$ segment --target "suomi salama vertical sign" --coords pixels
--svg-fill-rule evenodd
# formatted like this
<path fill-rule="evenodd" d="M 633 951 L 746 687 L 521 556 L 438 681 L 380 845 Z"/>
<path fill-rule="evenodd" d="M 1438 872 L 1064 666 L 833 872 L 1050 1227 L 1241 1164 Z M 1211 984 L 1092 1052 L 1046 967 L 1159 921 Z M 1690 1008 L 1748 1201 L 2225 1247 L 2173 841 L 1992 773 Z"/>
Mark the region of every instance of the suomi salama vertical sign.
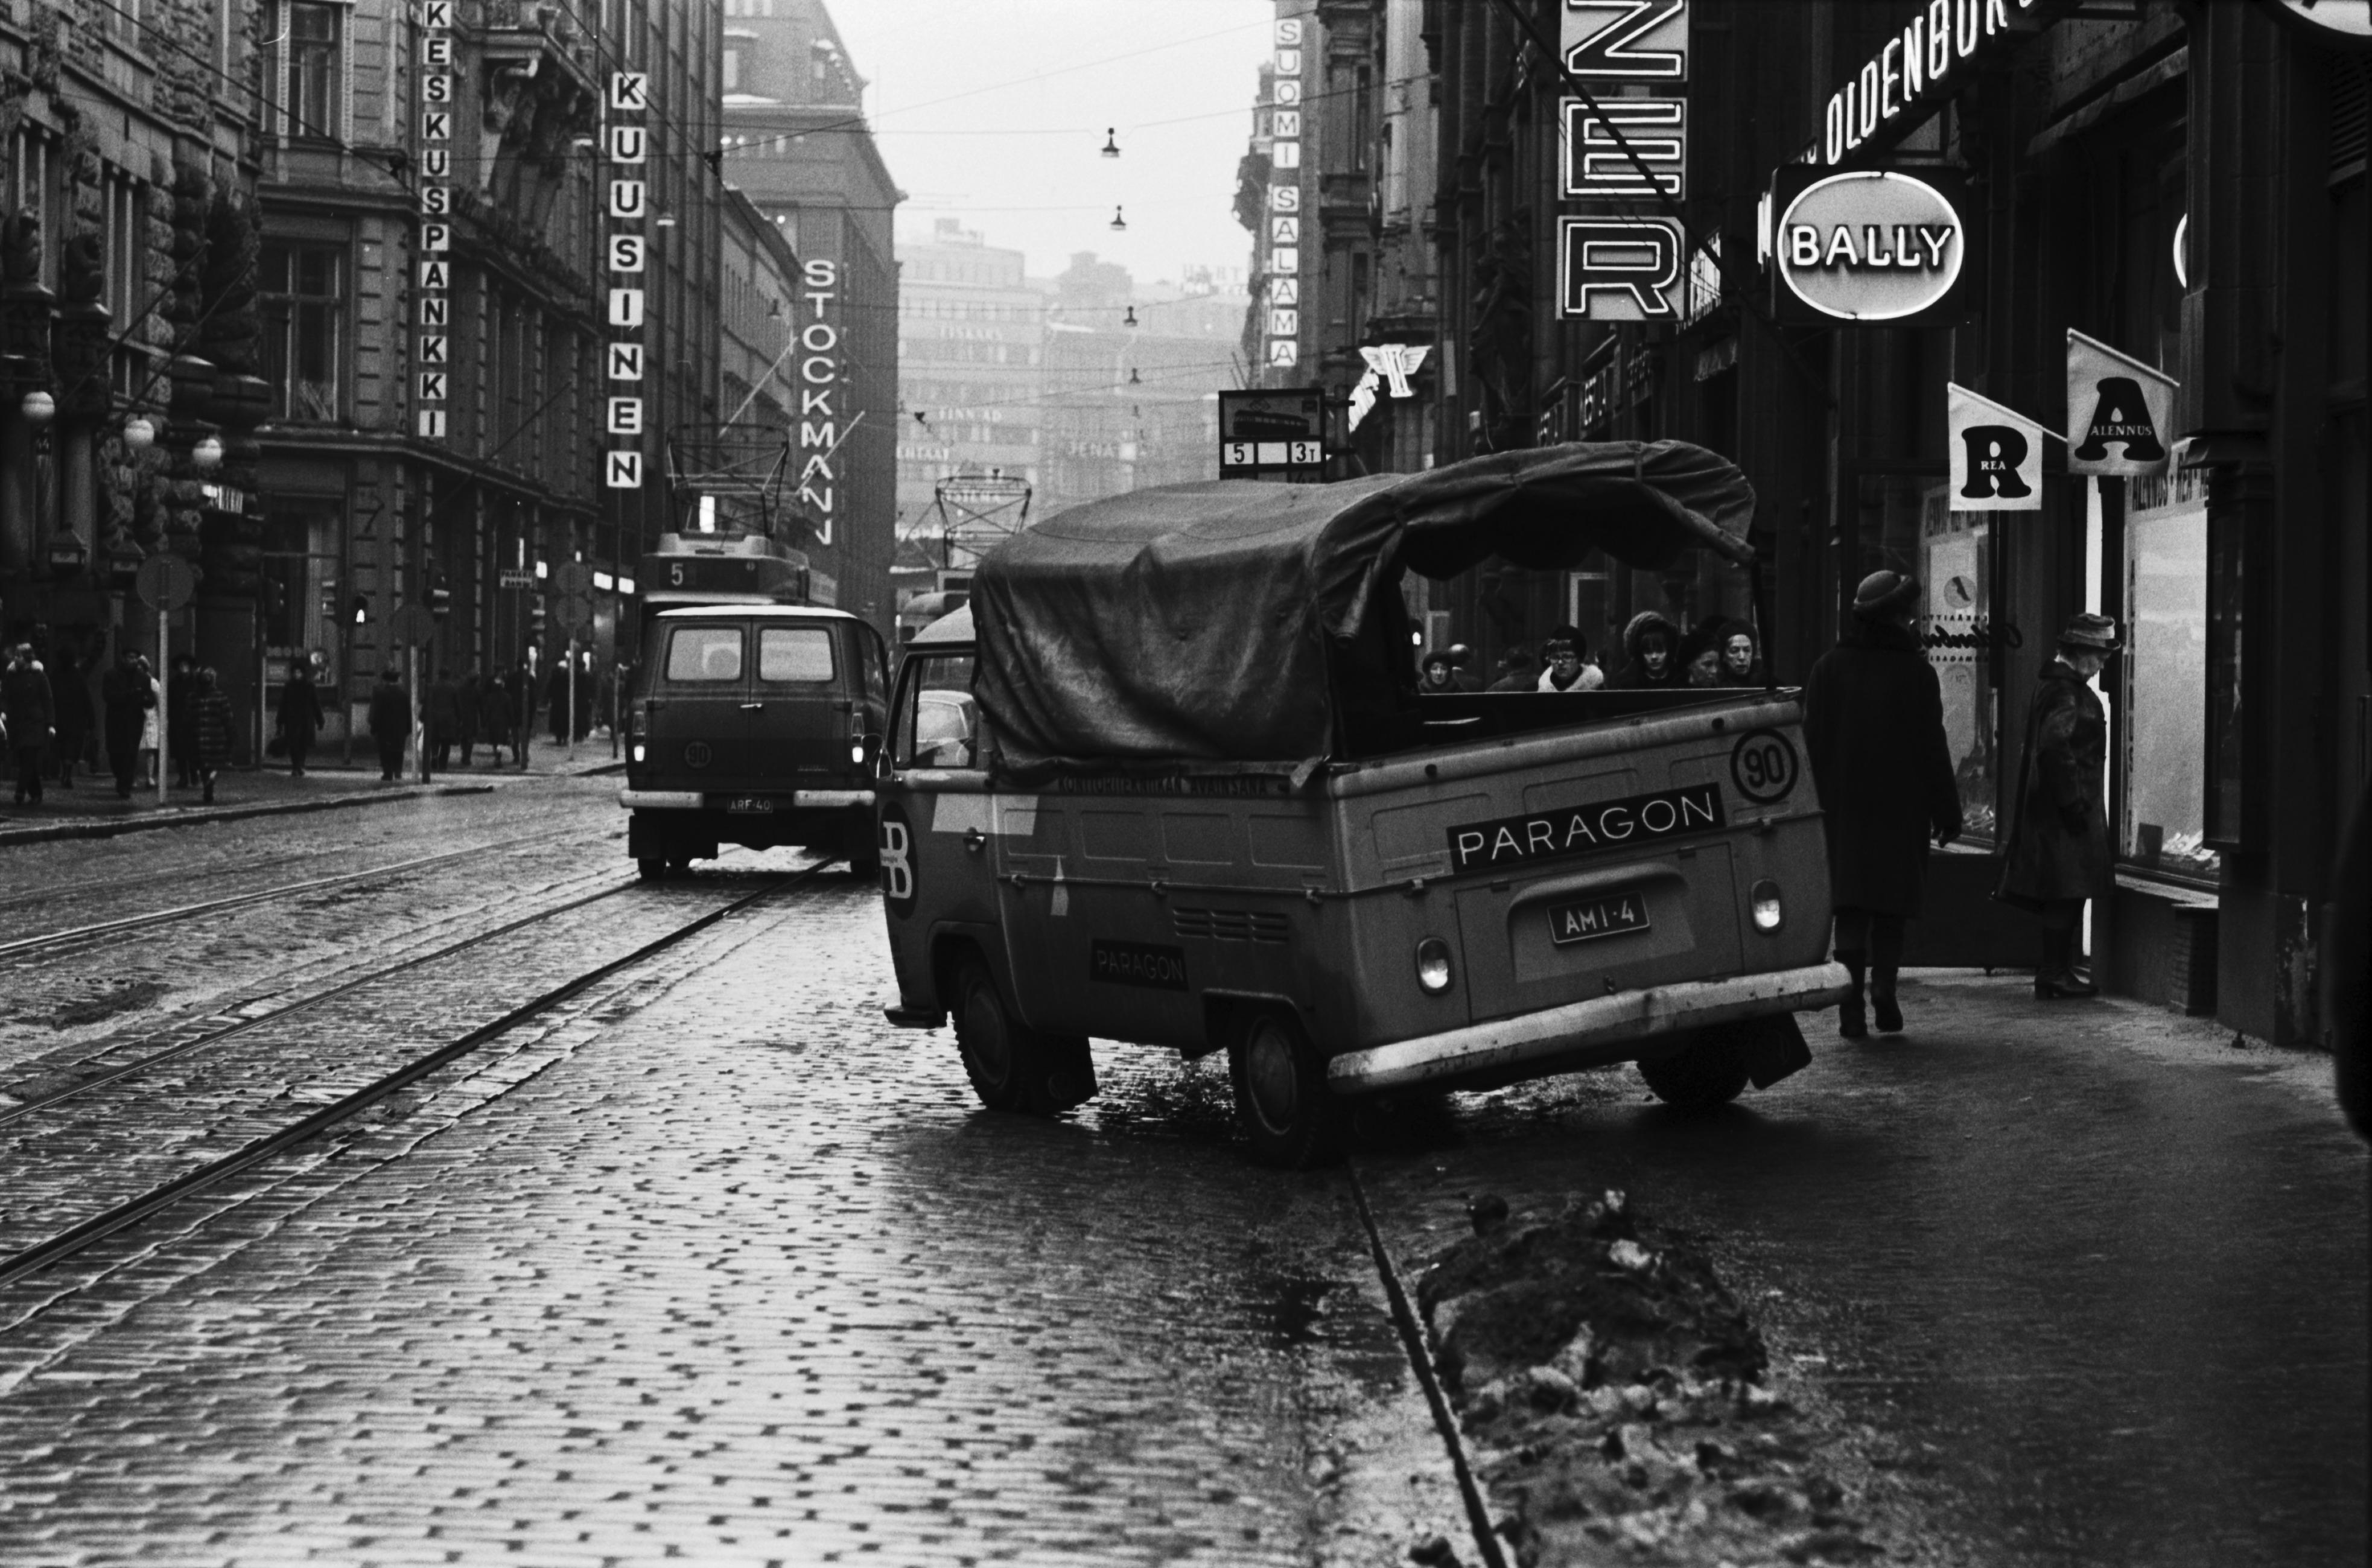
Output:
<path fill-rule="evenodd" d="M 1268 189 L 1262 239 L 1267 252 L 1265 312 L 1267 334 L 1265 366 L 1288 369 L 1297 366 L 1302 200 L 1301 172 L 1305 22 L 1300 18 L 1284 18 L 1274 22 L 1270 133 L 1272 180 Z"/>
<path fill-rule="evenodd" d="M 604 265 L 608 277 L 603 384 L 609 388 L 603 429 L 610 444 L 603 453 L 604 483 L 610 489 L 636 490 L 644 485 L 645 347 L 641 336 L 645 316 L 647 239 L 641 226 L 648 212 L 648 184 L 645 176 L 648 155 L 647 112 L 649 84 L 647 73 L 612 72 L 604 105 L 607 164 Z"/>
<path fill-rule="evenodd" d="M 418 197 L 420 215 L 417 256 L 417 312 L 413 347 L 416 436 L 428 439 L 447 439 L 450 383 L 449 296 L 452 247 L 451 198 L 451 147 L 455 105 L 452 29 L 456 0 L 424 0 L 417 71 L 420 140 Z"/>

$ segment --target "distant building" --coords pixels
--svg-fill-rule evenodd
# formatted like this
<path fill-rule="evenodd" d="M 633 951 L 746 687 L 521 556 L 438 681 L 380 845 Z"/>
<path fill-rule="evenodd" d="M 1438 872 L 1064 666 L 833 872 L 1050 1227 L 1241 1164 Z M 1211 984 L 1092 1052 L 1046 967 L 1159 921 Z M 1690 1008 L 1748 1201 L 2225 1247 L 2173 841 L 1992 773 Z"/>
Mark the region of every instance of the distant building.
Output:
<path fill-rule="evenodd" d="M 939 218 L 928 243 L 906 245 L 901 254 L 900 353 L 901 417 L 898 441 L 898 507 L 900 534 L 935 538 L 946 520 L 938 515 L 939 485 L 958 476 L 1017 481 L 1034 486 L 1040 476 L 1040 432 L 1048 294 L 1026 280 L 1023 252 L 989 246 L 955 218 Z"/>
<path fill-rule="evenodd" d="M 728 185 L 722 209 L 718 310 L 722 335 L 718 355 L 717 421 L 750 434 L 753 449 L 758 439 L 781 440 L 786 454 L 796 447 L 796 298 L 802 283 L 798 259 L 784 226 L 775 224 L 738 189 Z M 796 511 L 797 466 L 785 456 L 773 517 L 761 517 L 755 499 L 737 504 L 729 497 L 720 499 L 715 525 L 725 530 L 770 531 L 796 549 L 808 524 Z"/>
<path fill-rule="evenodd" d="M 1216 392 L 1241 384 L 1237 336 L 1246 303 L 1240 293 L 1190 294 L 1169 283 L 1139 288 L 1124 269 L 1081 251 L 1053 285 L 1054 307 L 1047 327 L 1037 514 L 1050 517 L 1072 505 L 1139 488 L 1217 478 Z"/>
<path fill-rule="evenodd" d="M 889 576 L 897 512 L 898 287 L 891 214 L 905 194 L 895 187 L 863 115 L 864 86 L 821 0 L 725 0 L 723 168 L 761 215 L 780 228 L 800 261 L 800 282 L 790 304 L 799 343 L 784 380 L 786 413 L 794 422 L 792 493 L 799 536 L 787 541 L 812 560 L 815 598 L 866 617 L 889 635 L 895 610 Z"/>

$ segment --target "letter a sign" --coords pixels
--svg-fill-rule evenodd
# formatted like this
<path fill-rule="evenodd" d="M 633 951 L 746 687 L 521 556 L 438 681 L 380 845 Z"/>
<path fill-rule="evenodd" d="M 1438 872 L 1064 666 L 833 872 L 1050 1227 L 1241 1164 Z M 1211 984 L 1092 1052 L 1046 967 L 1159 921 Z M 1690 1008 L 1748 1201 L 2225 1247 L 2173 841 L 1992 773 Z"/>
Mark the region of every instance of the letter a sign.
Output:
<path fill-rule="evenodd" d="M 1954 511 L 2040 510 L 2041 506 L 2042 447 L 2046 432 L 2039 424 L 1958 385 L 1948 383 L 1948 506 Z"/>
<path fill-rule="evenodd" d="M 2071 473 L 2120 476 L 2159 475 L 2168 470 L 2173 401 L 2178 383 L 2156 368 L 2081 333 L 2069 330 L 2067 353 L 2068 469 Z"/>

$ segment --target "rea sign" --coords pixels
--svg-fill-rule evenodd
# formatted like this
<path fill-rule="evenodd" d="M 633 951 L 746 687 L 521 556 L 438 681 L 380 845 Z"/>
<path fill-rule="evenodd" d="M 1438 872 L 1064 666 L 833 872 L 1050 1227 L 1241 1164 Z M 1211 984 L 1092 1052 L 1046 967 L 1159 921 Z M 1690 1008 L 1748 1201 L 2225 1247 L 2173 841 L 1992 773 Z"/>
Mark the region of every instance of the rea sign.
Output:
<path fill-rule="evenodd" d="M 1866 171 L 1824 174 L 1805 166 L 1789 166 L 1774 177 L 1766 241 L 1774 282 L 1774 315 L 1794 323 L 1930 326 L 1955 323 L 1966 315 L 1975 250 L 1965 189 L 1956 178 L 1936 172 Z"/>

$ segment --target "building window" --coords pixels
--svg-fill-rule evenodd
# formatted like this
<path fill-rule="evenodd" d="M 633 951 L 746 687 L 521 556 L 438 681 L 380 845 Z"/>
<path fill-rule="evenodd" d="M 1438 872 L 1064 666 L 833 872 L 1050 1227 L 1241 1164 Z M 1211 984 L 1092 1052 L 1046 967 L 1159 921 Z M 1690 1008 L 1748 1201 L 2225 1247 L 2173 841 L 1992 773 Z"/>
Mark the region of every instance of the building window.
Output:
<path fill-rule="evenodd" d="M 145 49 L 144 24 L 145 0 L 111 0 L 102 13 L 105 31 L 127 48 Z"/>
<path fill-rule="evenodd" d="M 28 125 L 17 131 L 9 152 L 10 211 L 30 211 L 40 221 L 41 248 L 38 276 L 43 285 L 53 289 L 58 284 L 57 261 L 63 239 L 64 197 L 55 175 L 54 149 L 49 137 L 42 132 Z"/>
<path fill-rule="evenodd" d="M 342 417 L 341 374 L 344 333 L 343 250 L 335 246 L 265 246 L 261 267 L 266 319 L 266 375 L 276 391 L 276 417 L 294 424 L 334 423 Z"/>
<path fill-rule="evenodd" d="M 723 89 L 729 92 L 738 90 L 740 54 L 738 49 L 727 49 L 723 52 Z"/>
<path fill-rule="evenodd" d="M 287 13 L 286 30 L 288 56 L 287 99 L 291 135 L 334 139 L 339 130 L 340 85 L 339 32 L 341 6 L 310 0 L 291 0 Z"/>
<path fill-rule="evenodd" d="M 131 343 L 133 322 L 146 315 L 151 302 L 147 296 L 145 192 L 139 184 L 120 171 L 109 169 L 104 179 L 104 302 L 110 310 L 118 344 L 111 367 L 115 391 L 129 398 L 145 389 L 149 356 Z"/>

